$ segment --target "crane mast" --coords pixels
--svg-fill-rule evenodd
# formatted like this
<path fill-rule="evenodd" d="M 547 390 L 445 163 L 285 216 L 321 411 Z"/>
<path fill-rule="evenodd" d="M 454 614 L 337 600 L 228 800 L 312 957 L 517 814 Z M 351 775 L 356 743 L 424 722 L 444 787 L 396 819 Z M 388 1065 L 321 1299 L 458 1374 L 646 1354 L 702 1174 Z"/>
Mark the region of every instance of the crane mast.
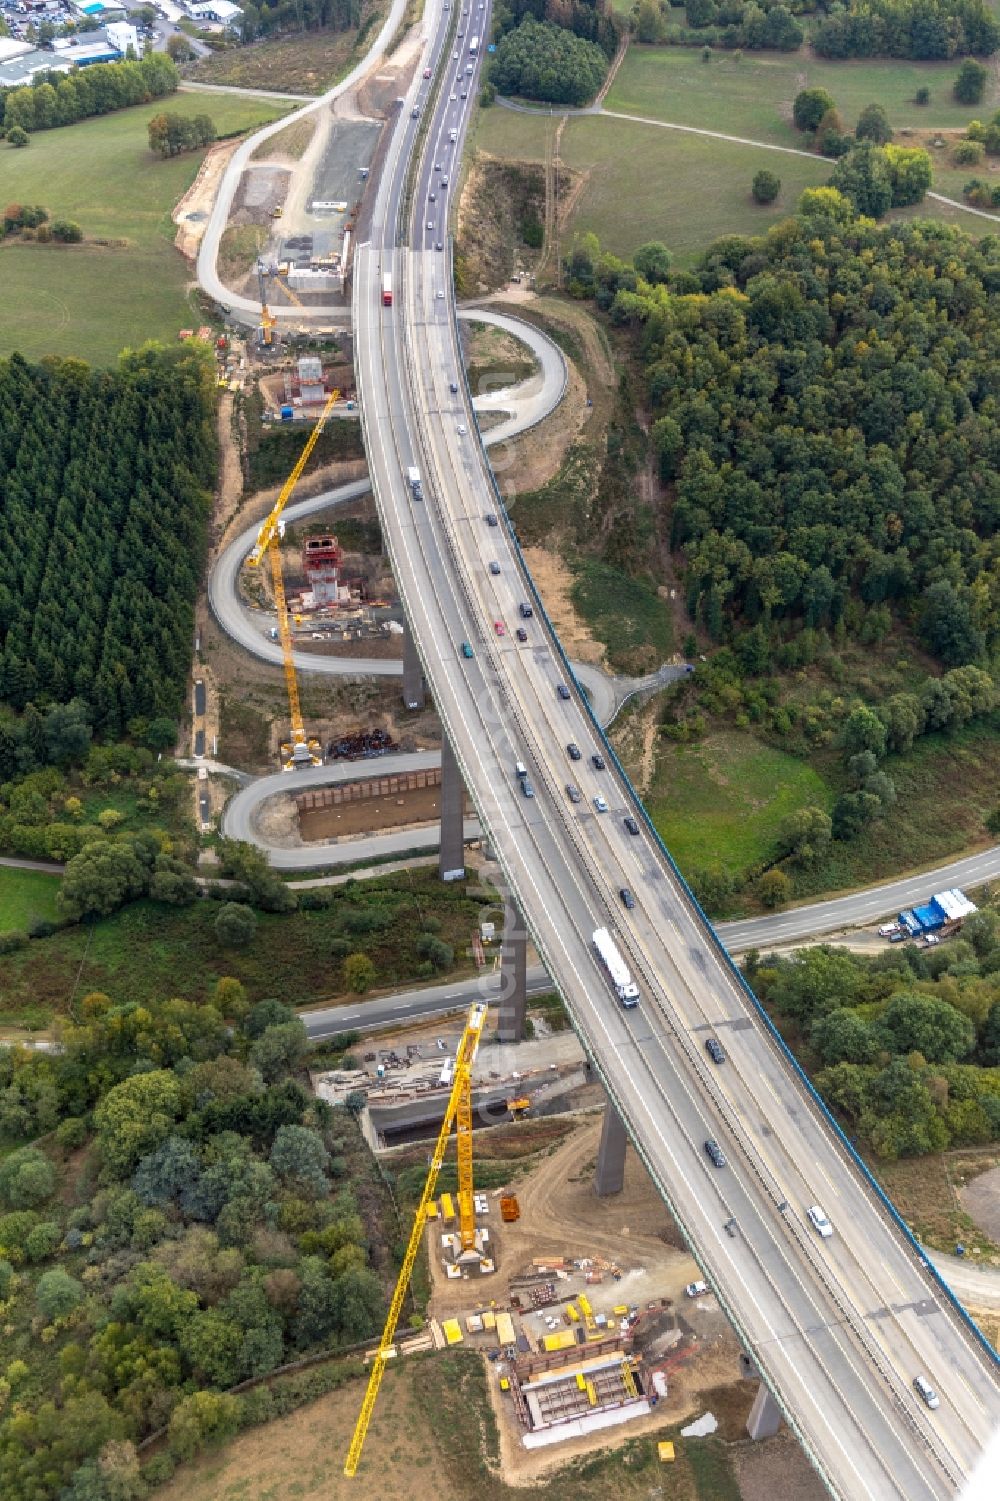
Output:
<path fill-rule="evenodd" d="M 247 563 L 257 567 L 269 552 L 279 635 L 290 712 L 291 740 L 282 745 L 283 770 L 291 770 L 304 766 L 321 764 L 321 748 L 318 741 L 307 737 L 304 726 L 294 660 L 292 638 L 280 556 L 280 539 L 283 528 L 282 514 L 302 474 L 312 452 L 340 395 L 340 390 L 334 390 L 329 395 L 322 411 L 293 469 L 284 484 L 271 511 L 262 524 Z"/>
<path fill-rule="evenodd" d="M 368 1384 L 345 1464 L 344 1474 L 351 1479 L 356 1473 L 387 1360 L 391 1349 L 403 1303 L 423 1236 L 429 1202 L 433 1197 L 453 1122 L 461 1109 L 468 1109 L 467 1180 L 465 1185 L 468 1195 L 470 1219 L 472 1211 L 471 1074 L 487 1013 L 485 1005 L 473 1005 L 470 1010 L 457 1052 L 454 1080 L 422 1195 L 416 1210 L 412 1229 L 377 1352 L 372 1363 Z M 459 1177 L 460 1202 L 463 1188 L 460 1144 Z M 463 1215 L 463 1248 L 465 1223 Z"/>

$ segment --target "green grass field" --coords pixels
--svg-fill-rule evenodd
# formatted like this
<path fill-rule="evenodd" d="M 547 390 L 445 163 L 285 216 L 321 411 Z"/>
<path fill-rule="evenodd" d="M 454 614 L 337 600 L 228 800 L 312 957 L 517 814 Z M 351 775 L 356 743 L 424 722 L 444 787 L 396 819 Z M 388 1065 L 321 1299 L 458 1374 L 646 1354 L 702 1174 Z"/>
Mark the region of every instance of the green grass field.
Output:
<path fill-rule="evenodd" d="M 52 218 L 76 219 L 86 236 L 127 240 L 127 247 L 41 245 L 8 240 L 0 244 L 4 315 L 0 322 L 0 355 L 18 350 L 30 359 L 49 354 L 77 356 L 98 365 L 112 361 L 121 349 L 154 337 L 169 342 L 198 315 L 195 303 L 188 298 L 191 269 L 173 245 L 172 208 L 194 180 L 204 154 L 200 151 L 163 161 L 148 151 L 147 120 L 162 109 L 208 113 L 220 134 L 249 129 L 285 112 L 279 102 L 222 95 L 201 94 L 150 104 L 32 136 L 28 149 L 17 151 L 1 147 L 3 202 L 20 201 L 44 204 Z"/>
<path fill-rule="evenodd" d="M 38 871 L 23 870 L 5 866 L 0 868 L 0 932 L 24 931 L 33 919 L 54 919 L 57 914 L 55 897 L 60 884 L 57 876 Z"/>
<path fill-rule="evenodd" d="M 991 71 L 984 103 L 973 108 L 955 103 L 951 92 L 959 63 L 919 63 L 902 60 L 825 61 L 804 54 L 744 54 L 739 60 L 731 53 L 715 51 L 708 63 L 702 63 L 699 50 L 632 46 L 605 101 L 607 108 L 789 146 L 802 146 L 803 138 L 791 123 L 792 101 L 803 87 L 824 87 L 832 94 L 846 126 L 853 127 L 861 110 L 870 103 L 882 103 L 894 129 L 961 126 L 974 117 L 986 118 L 1000 107 L 1000 80 Z M 924 108 L 912 103 L 919 86 L 929 86 L 932 101 Z"/>
<path fill-rule="evenodd" d="M 658 756 L 654 782 L 645 803 L 655 825 L 683 872 L 720 862 L 733 875 L 773 855 L 778 827 L 785 816 L 801 806 L 816 805 L 828 810 L 834 796 L 822 777 L 806 763 L 737 731 L 722 731 L 708 735 L 701 743 L 684 746 L 664 741 Z"/>
<path fill-rule="evenodd" d="M 727 233 L 755 234 L 792 212 L 802 189 L 827 181 L 831 168 L 828 162 L 790 156 L 632 122 L 594 117 L 570 118 L 562 137 L 561 154 L 566 165 L 588 175 L 572 219 L 572 230 L 594 230 L 605 247 L 624 256 L 652 237 L 667 241 L 681 264 L 690 263 L 714 238 Z M 494 109 L 482 114 L 476 137 L 477 146 L 496 155 L 534 161 L 543 159 L 548 118 Z M 763 166 L 779 173 L 783 189 L 776 202 L 764 208 L 754 203 L 750 191 L 751 179 Z"/>
<path fill-rule="evenodd" d="M 669 657 L 674 649 L 672 619 L 669 607 L 647 580 L 628 576 L 620 570 L 594 559 L 586 559 L 578 567 L 572 593 L 573 604 L 599 640 L 607 646 L 611 665 L 636 674 L 654 669 Z"/>
<path fill-rule="evenodd" d="M 715 238 L 728 233 L 757 234 L 794 211 L 802 190 L 828 182 L 834 163 L 818 157 L 800 157 L 633 121 L 598 116 L 570 117 L 562 136 L 561 157 L 567 166 L 587 175 L 574 209 L 569 231 L 594 231 L 605 247 L 625 257 L 647 239 L 662 239 L 671 247 L 679 265 L 690 265 Z M 553 128 L 548 116 L 495 108 L 481 112 L 475 135 L 475 147 L 500 157 L 535 162 L 545 159 L 546 137 Z M 989 230 L 988 222 L 964 211 L 929 202 L 893 217 L 937 217 L 957 224 L 978 236 Z M 777 201 L 765 207 L 755 204 L 749 191 L 754 174 L 763 167 L 777 173 L 783 186 Z M 974 175 L 986 175 L 982 169 L 952 169 L 945 163 L 936 189 L 960 200 L 962 184 Z M 721 108 L 705 127 L 731 132 L 734 127 Z"/>

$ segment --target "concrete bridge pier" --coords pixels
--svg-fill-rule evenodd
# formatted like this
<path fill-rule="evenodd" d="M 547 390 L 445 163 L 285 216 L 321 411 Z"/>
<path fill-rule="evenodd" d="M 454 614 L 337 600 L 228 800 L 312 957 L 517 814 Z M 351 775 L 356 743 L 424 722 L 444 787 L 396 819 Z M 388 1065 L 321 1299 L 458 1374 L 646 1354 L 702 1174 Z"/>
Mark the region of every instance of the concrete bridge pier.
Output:
<path fill-rule="evenodd" d="M 620 1193 L 623 1188 L 627 1139 L 624 1125 L 616 1108 L 609 1097 L 606 1104 L 595 1176 L 595 1193 L 601 1197 Z"/>
<path fill-rule="evenodd" d="M 524 1034 L 527 995 L 526 990 L 526 959 L 527 935 L 521 911 L 512 896 L 505 897 L 501 966 L 501 977 L 499 1007 L 499 1042 L 506 1043 L 521 1041 Z"/>
<path fill-rule="evenodd" d="M 425 705 L 426 691 L 424 679 L 412 629 L 407 621 L 405 625 L 402 693 L 404 705 L 411 710 L 422 709 Z"/>
<path fill-rule="evenodd" d="M 439 877 L 444 881 L 464 879 L 464 787 L 456 758 L 446 732 L 442 741 L 441 764 L 440 828 Z"/>
<path fill-rule="evenodd" d="M 754 1440 L 769 1438 L 776 1434 L 783 1420 L 782 1415 L 777 1403 L 762 1380 L 757 1390 L 746 1425 L 749 1436 Z"/>

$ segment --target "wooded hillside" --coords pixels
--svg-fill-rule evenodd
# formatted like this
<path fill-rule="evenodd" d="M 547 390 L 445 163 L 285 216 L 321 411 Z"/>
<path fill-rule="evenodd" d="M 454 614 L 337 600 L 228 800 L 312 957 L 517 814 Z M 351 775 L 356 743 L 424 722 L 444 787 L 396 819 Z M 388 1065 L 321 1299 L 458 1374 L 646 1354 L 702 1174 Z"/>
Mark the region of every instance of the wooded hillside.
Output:
<path fill-rule="evenodd" d="M 4 544 L 0 552 L 0 700 L 20 711 L 28 703 L 85 699 L 99 728 L 121 732 L 134 717 L 177 713 L 190 657 L 194 601 L 203 563 L 208 497 L 214 474 L 213 371 L 208 354 L 189 346 L 176 352 L 150 349 L 124 354 L 116 371 L 94 371 L 79 362 L 51 360 L 32 367 L 17 355 L 0 364 L 0 507 Z"/>

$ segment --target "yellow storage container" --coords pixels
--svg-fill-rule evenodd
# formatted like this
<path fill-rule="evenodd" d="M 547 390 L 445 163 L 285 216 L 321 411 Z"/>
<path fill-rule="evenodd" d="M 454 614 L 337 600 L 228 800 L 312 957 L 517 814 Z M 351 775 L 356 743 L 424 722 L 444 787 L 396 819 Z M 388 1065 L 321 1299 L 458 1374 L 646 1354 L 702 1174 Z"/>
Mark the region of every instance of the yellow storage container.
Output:
<path fill-rule="evenodd" d="M 675 1461 L 675 1447 L 673 1441 L 660 1441 L 658 1444 L 658 1455 L 661 1462 L 667 1463 Z"/>
<path fill-rule="evenodd" d="M 453 1200 L 450 1193 L 442 1193 L 440 1201 L 440 1211 L 441 1217 L 445 1223 L 450 1223 L 454 1221 L 455 1217 L 455 1210 Z"/>
<path fill-rule="evenodd" d="M 586 1379 L 582 1371 L 578 1371 L 576 1375 L 576 1383 L 579 1390 L 584 1391 L 586 1388 Z"/>
<path fill-rule="evenodd" d="M 496 1315 L 492 1310 L 488 1310 L 483 1313 L 482 1318 L 483 1326 L 485 1330 L 494 1330 L 496 1325 Z"/>
<path fill-rule="evenodd" d="M 463 1334 L 459 1323 L 457 1319 L 444 1320 L 441 1327 L 446 1339 L 447 1344 L 451 1346 L 463 1341 Z"/>
<path fill-rule="evenodd" d="M 505 1376 L 501 1377 L 499 1382 L 501 1391 L 509 1391 L 510 1387 L 509 1379 Z"/>
<path fill-rule="evenodd" d="M 563 1329 L 544 1336 L 542 1342 L 545 1352 L 552 1352 L 574 1347 L 576 1343 L 575 1335 L 571 1329 Z"/>
<path fill-rule="evenodd" d="M 437 1220 L 439 1212 L 437 1202 L 433 1199 L 428 1202 L 426 1213 L 426 1218 L 429 1220 Z"/>
<path fill-rule="evenodd" d="M 579 1322 L 579 1314 L 576 1308 L 573 1304 L 568 1304 L 565 1311 L 570 1321 L 575 1322 Z"/>
<path fill-rule="evenodd" d="M 628 1315 L 628 1305 L 619 1305 L 613 1308 L 613 1314 L 617 1317 L 623 1317 Z"/>
<path fill-rule="evenodd" d="M 596 1391 L 593 1382 L 588 1380 L 586 1383 L 586 1391 L 590 1405 L 596 1405 Z"/>

